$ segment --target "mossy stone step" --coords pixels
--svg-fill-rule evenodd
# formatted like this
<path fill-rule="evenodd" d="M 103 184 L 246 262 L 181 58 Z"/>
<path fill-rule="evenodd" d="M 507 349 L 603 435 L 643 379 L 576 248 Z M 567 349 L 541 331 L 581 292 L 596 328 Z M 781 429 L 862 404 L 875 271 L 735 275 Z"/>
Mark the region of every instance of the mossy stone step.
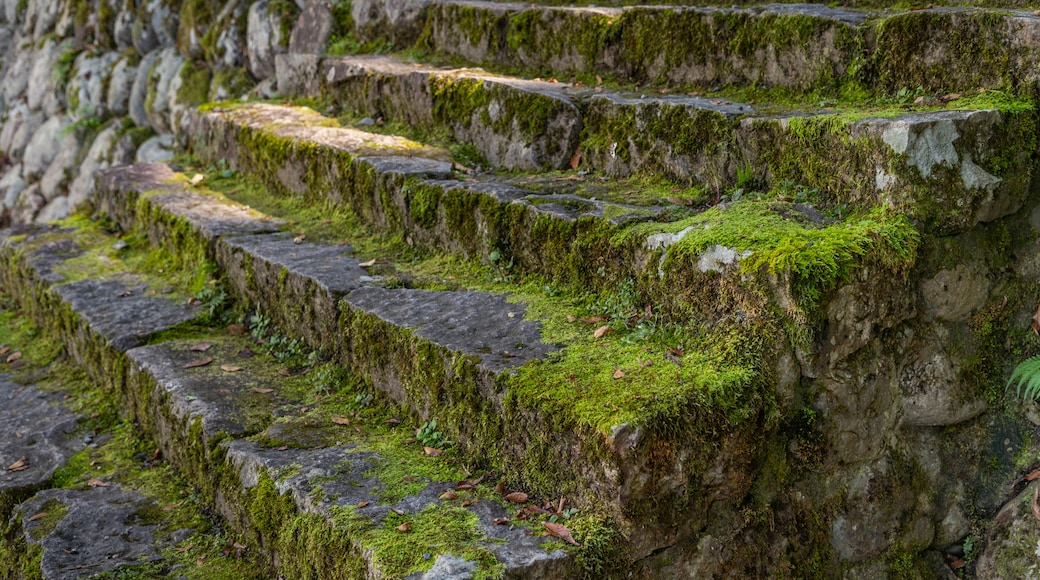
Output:
<path fill-rule="evenodd" d="M 477 64 L 514 70 L 518 66 L 532 74 L 566 79 L 576 75 L 586 79 L 597 74 L 628 83 L 703 87 L 752 86 L 807 92 L 847 91 L 885 94 L 919 86 L 932 91 L 962 91 L 980 87 L 1025 90 L 1036 81 L 1040 47 L 1034 40 L 1040 21 L 1032 12 L 936 6 L 925 10 L 875 12 L 811 4 L 767 5 L 738 8 L 673 6 L 589 7 L 561 7 L 455 0 L 427 4 L 423 32 L 416 46 L 434 53 Z"/>
<path fill-rule="evenodd" d="M 560 87 L 550 83 L 489 75 L 480 71 L 453 71 L 408 64 L 387 56 L 366 56 L 326 59 L 313 55 L 286 54 L 278 57 L 276 64 L 281 94 L 313 97 L 322 94 L 344 107 L 374 117 L 381 117 L 432 132 L 446 129 L 458 141 L 472 144 L 493 166 L 521 170 L 560 169 L 567 166 L 576 149 L 582 129 L 580 113 Z"/>
<path fill-rule="evenodd" d="M 119 398 L 124 411 L 156 438 L 163 455 L 216 503 L 231 524 L 248 537 L 276 568 L 291 576 L 311 574 L 327 577 L 349 577 L 358 574 L 393 578 L 434 566 L 440 549 L 477 562 L 466 565 L 475 573 L 521 577 L 558 577 L 569 564 L 569 558 L 559 548 L 543 549 L 545 540 L 520 529 L 504 530 L 492 520 L 508 516 L 503 507 L 484 506 L 470 510 L 439 495 L 465 478 L 461 471 L 424 451 L 420 445 L 399 443 L 412 433 L 389 426 L 379 417 L 367 420 L 361 409 L 317 401 L 304 406 L 306 387 L 299 378 L 286 377 L 276 363 L 249 351 L 253 341 L 219 334 L 163 342 L 122 351 L 115 342 L 123 333 L 93 328 L 91 321 L 107 322 L 110 300 L 66 300 L 59 290 L 79 283 L 53 285 L 33 273 L 31 252 L 18 251 L 21 244 L 33 247 L 36 238 L 7 238 L 4 277 L 35 289 L 21 296 L 27 307 L 42 296 L 55 296 L 51 323 L 69 345 L 79 345 L 86 335 L 95 335 L 98 346 L 82 364 L 112 373 L 106 384 Z M 321 483 L 335 490 L 340 476 L 370 490 L 373 505 L 397 493 L 394 516 L 380 507 L 355 517 L 358 502 L 336 503 L 334 493 L 322 505 L 313 493 Z M 406 533 L 382 525 L 393 518 L 413 519 L 417 536 L 452 543 L 424 546 L 430 557 L 403 561 L 392 539 Z M 60 491 L 61 498 L 41 497 L 40 501 L 57 500 L 79 514 L 92 508 L 120 516 L 119 505 L 140 512 L 139 500 L 112 490 L 110 502 L 93 506 L 95 491 L 84 500 L 74 491 Z M 302 468 L 302 476 L 283 487 L 285 498 L 271 486 L 287 481 L 278 459 Z M 25 523 L 38 512 L 34 504 L 26 504 Z M 484 486 L 484 496 L 473 497 L 481 503 L 495 501 Z M 48 241 L 75 232 L 42 233 Z M 148 312 L 150 307 L 144 300 L 130 312 Z M 389 478 L 379 475 L 379 465 L 390 465 Z M 349 419 L 333 419 L 332 413 L 354 418 L 357 434 Z M 144 295 L 146 299 L 164 305 L 166 298 Z M 139 552 L 126 547 L 126 554 L 138 557 Z M 278 446 L 264 443 L 278 436 Z M 252 435 L 259 445 L 241 439 Z M 63 270 L 55 261 L 53 271 Z"/>

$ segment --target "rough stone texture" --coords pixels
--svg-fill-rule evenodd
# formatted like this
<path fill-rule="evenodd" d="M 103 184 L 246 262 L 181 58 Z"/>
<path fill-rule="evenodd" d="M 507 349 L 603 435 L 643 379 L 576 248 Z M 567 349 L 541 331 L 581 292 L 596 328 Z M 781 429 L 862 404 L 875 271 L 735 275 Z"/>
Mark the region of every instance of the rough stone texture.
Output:
<path fill-rule="evenodd" d="M 69 115 L 74 121 L 93 117 L 101 118 L 107 114 L 107 101 L 105 89 L 114 80 L 125 85 L 125 79 L 113 79 L 113 68 L 120 57 L 120 53 L 112 52 L 104 53 L 96 57 L 89 56 L 89 52 L 85 51 L 78 56 L 74 64 L 74 72 L 71 76 L 66 87 L 66 101 L 69 105 Z"/>
<path fill-rule="evenodd" d="M 1040 549 L 1040 523 L 1031 510 L 1040 482 L 1033 481 L 1004 505 L 995 518 L 987 546 L 979 557 L 976 566 L 976 575 L 980 578 L 1004 579 L 1019 578 L 1035 578 L 1040 572 L 1040 566 L 1036 554 Z"/>
<path fill-rule="evenodd" d="M 54 71 L 60 58 L 64 52 L 70 50 L 72 44 L 70 40 L 59 44 L 52 39 L 48 39 L 33 55 L 33 64 L 29 77 L 26 96 L 28 106 L 34 111 L 41 110 L 50 115 L 55 114 L 64 104 L 64 95 L 58 91 L 58 83 L 59 79 L 55 78 Z"/>
<path fill-rule="evenodd" d="M 67 200 L 70 207 L 75 207 L 89 198 L 93 193 L 96 172 L 111 165 L 112 161 L 111 153 L 116 141 L 118 133 L 115 127 L 110 125 L 101 131 L 94 140 L 79 166 L 75 177 L 69 187 Z"/>
<path fill-rule="evenodd" d="M 128 105 L 128 115 L 138 127 L 145 127 L 149 126 L 148 114 L 145 105 L 149 89 L 151 72 L 160 54 L 158 50 L 145 54 L 137 68 L 136 75 L 130 90 Z"/>
<path fill-rule="evenodd" d="M 274 60 L 276 55 L 287 51 L 291 34 L 291 28 L 299 11 L 296 5 L 282 0 L 261 0 L 250 5 L 247 20 L 246 41 L 249 71 L 258 79 L 266 79 L 274 74 Z"/>
<path fill-rule="evenodd" d="M 19 196 L 25 188 L 26 184 L 20 173 L 20 166 L 15 166 L 7 171 L 0 180 L 0 195 L 2 195 L 3 208 L 9 208 L 13 207 Z"/>
<path fill-rule="evenodd" d="M 28 106 L 20 102 L 14 105 L 8 112 L 7 117 L 0 132 L 0 149 L 15 159 L 21 159 L 28 144 L 44 122 L 44 114 L 30 112 Z"/>
<path fill-rule="evenodd" d="M 49 202 L 53 200 L 60 194 L 64 194 L 70 179 L 71 172 L 76 166 L 76 162 L 79 157 L 82 143 L 78 135 L 75 131 L 65 134 L 57 144 L 56 153 L 40 180 L 40 193 Z"/>
<path fill-rule="evenodd" d="M 60 405 L 61 395 L 42 391 L 32 386 L 16 384 L 0 377 L 0 469 L 0 517 L 6 516 L 6 509 L 12 507 L 4 504 L 11 497 L 25 497 L 48 483 L 56 470 L 65 465 L 66 460 L 83 448 L 82 440 L 77 437 L 78 418 Z M 18 471 L 6 469 L 22 459 L 28 468 Z"/>
<path fill-rule="evenodd" d="M 288 53 L 324 54 L 326 48 L 332 32 L 332 15 L 330 5 L 322 0 L 308 0 L 305 4 L 295 25 L 292 30 L 288 45 Z"/>
<path fill-rule="evenodd" d="M 150 138 L 143 142 L 134 154 L 134 162 L 140 164 L 159 163 L 172 160 L 175 156 L 173 135 L 169 133 L 165 133 Z"/>
<path fill-rule="evenodd" d="M 167 133 L 173 130 L 174 126 L 171 115 L 176 98 L 176 89 L 179 85 L 179 76 L 185 60 L 175 48 L 166 48 L 160 52 L 151 71 L 147 84 L 147 89 L 144 106 L 149 124 L 159 133 Z"/>
<path fill-rule="evenodd" d="M 351 2 L 351 15 L 354 25 L 354 32 L 363 40 L 374 41 L 386 38 L 398 46 L 409 45 L 418 39 L 423 24 L 422 19 L 431 0 L 357 0 Z"/>
<path fill-rule="evenodd" d="M 169 166 L 161 163 L 128 165 L 100 171 L 97 176 L 97 192 L 96 199 L 97 209 L 113 218 L 125 232 L 136 226 L 135 208 L 139 194 L 152 191 L 176 191 L 183 190 L 182 186 L 170 182 L 178 175 L 172 171 Z"/>
<path fill-rule="evenodd" d="M 147 295 L 148 285 L 132 278 L 120 281 L 114 280 L 105 281 L 89 279 L 56 286 L 55 290 L 87 324 L 116 350 L 122 352 L 140 345 L 153 334 L 193 319 L 199 314 L 198 309 L 174 302 L 168 298 Z"/>
<path fill-rule="evenodd" d="M 64 138 L 63 132 L 69 124 L 69 120 L 63 116 L 53 116 L 44 123 L 34 134 L 26 147 L 23 157 L 23 177 L 28 181 L 34 181 L 40 178 L 51 164 L 59 152 L 61 143 Z"/>
<path fill-rule="evenodd" d="M 127 114 L 130 96 L 137 73 L 136 63 L 138 58 L 123 55 L 115 64 L 112 69 L 108 84 L 108 88 L 104 103 L 107 110 L 113 114 L 121 116 Z"/>
<path fill-rule="evenodd" d="M 160 525 L 144 523 L 143 513 L 160 509 L 155 503 L 132 491 L 126 490 L 115 484 L 82 490 L 56 489 L 41 492 L 17 508 L 26 540 L 42 547 L 41 569 L 44 579 L 72 579 L 112 571 L 124 566 L 140 564 L 161 559 L 159 552 L 165 546 L 158 534 Z M 43 520 L 31 521 L 32 516 L 43 511 L 48 502 L 57 502 L 67 507 L 67 511 L 53 530 L 38 537 Z"/>
<path fill-rule="evenodd" d="M 407 66 L 389 57 L 350 57 L 325 60 L 320 64 L 326 91 L 340 103 L 357 113 L 429 128 L 447 127 L 458 140 L 472 144 L 496 167 L 531 170 L 545 168 L 558 169 L 567 167 L 578 146 L 582 125 L 581 115 L 567 95 L 553 83 L 502 78 L 470 72 L 445 71 L 424 67 Z M 282 86 L 282 94 L 294 94 L 294 88 Z"/>

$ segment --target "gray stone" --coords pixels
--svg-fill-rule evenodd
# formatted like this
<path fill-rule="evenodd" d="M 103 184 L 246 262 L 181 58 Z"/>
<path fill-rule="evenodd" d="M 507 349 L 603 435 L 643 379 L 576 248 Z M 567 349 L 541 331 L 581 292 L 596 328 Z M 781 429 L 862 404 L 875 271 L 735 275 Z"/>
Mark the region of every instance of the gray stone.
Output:
<path fill-rule="evenodd" d="M 2 80 L 0 84 L 0 92 L 3 96 L 5 102 L 10 103 L 23 96 L 27 89 L 32 68 L 34 51 L 29 47 L 14 51 L 13 59 L 5 59 Z"/>
<path fill-rule="evenodd" d="M 505 296 L 478 292 L 445 292 L 405 289 L 392 289 L 369 287 L 352 291 L 344 300 L 351 307 L 376 316 L 394 325 L 413 329 L 416 335 L 444 348 L 478 357 L 482 368 L 498 373 L 544 357 L 558 348 L 541 341 L 540 323 L 524 320 L 526 308 L 523 304 L 508 303 Z"/>
<path fill-rule="evenodd" d="M 10 506 L 4 504 L 4 499 L 24 497 L 48 483 L 57 469 L 64 466 L 67 459 L 82 449 L 82 443 L 76 435 L 78 430 L 78 418 L 61 405 L 61 394 L 43 392 L 32 386 L 16 384 L 0 377 L 0 514 Z M 7 469 L 20 460 L 27 468 L 20 470 Z"/>
<path fill-rule="evenodd" d="M 129 116 L 137 126 L 142 127 L 149 126 L 148 114 L 145 107 L 146 98 L 148 94 L 152 70 L 159 57 L 160 51 L 155 51 L 146 54 L 138 65 L 135 78 L 129 95 L 128 110 Z"/>
<path fill-rule="evenodd" d="M 161 51 L 151 71 L 145 103 L 145 109 L 149 123 L 157 133 L 168 133 L 172 131 L 173 127 L 170 116 L 176 95 L 176 89 L 179 85 L 181 68 L 185 61 L 184 57 L 174 48 L 166 48 Z"/>
<path fill-rule="evenodd" d="M 175 155 L 174 148 L 174 140 L 172 134 L 166 133 L 165 134 L 157 135 L 143 142 L 137 150 L 135 156 L 135 163 L 159 163 L 171 160 Z"/>
<path fill-rule="evenodd" d="M 426 572 L 418 576 L 422 580 L 468 580 L 472 578 L 476 568 L 476 562 L 463 559 L 459 557 L 449 554 L 438 556 L 433 566 Z"/>
<path fill-rule="evenodd" d="M 17 159 L 22 157 L 28 144 L 44 122 L 45 116 L 39 112 L 31 112 L 26 104 L 18 102 L 8 112 L 7 118 L 0 132 L 0 149 L 13 158 Z"/>
<path fill-rule="evenodd" d="M 66 87 L 66 102 L 77 105 L 68 113 L 74 121 L 93 117 L 104 117 L 108 111 L 105 90 L 106 85 L 110 86 L 115 62 L 120 58 L 120 54 L 116 52 L 108 52 L 96 57 L 90 56 L 88 52 L 84 50 L 76 60 L 73 74 Z"/>
<path fill-rule="evenodd" d="M 118 51 L 123 51 L 134 46 L 134 29 L 136 18 L 134 13 L 132 0 L 122 0 L 120 8 L 114 20 L 112 33 Z M 144 55 L 147 51 L 140 53 Z M 113 0 L 114 3 L 118 0 Z"/>
<path fill-rule="evenodd" d="M 937 337 L 914 345 L 903 362 L 904 366 L 899 382 L 903 396 L 902 409 L 902 424 L 913 426 L 940 426 L 957 424 L 977 416 L 987 409 L 986 401 L 978 398 L 969 382 L 965 380 L 960 362 L 946 353 L 942 343 L 947 334 L 939 327 L 934 326 L 930 329 L 923 329 L 921 335 Z"/>
<path fill-rule="evenodd" d="M 61 297 L 90 327 L 95 332 L 104 338 L 114 349 L 123 352 L 140 345 L 153 334 L 193 319 L 199 314 L 199 310 L 160 296 L 153 297 L 147 296 L 147 283 L 131 278 L 119 280 L 112 278 L 108 280 L 86 280 L 55 286 L 54 289 Z"/>
<path fill-rule="evenodd" d="M 983 307 L 989 298 L 992 285 L 985 269 L 981 265 L 973 263 L 962 263 L 951 269 L 943 269 L 931 278 L 920 281 L 920 290 L 925 309 L 928 314 L 944 320 L 956 322 L 967 321 L 970 316 Z"/>
<path fill-rule="evenodd" d="M 237 24 L 247 17 L 248 4 L 244 2 L 235 2 L 227 4 L 221 14 L 227 14 L 230 8 L 230 14 L 226 20 L 236 25 L 222 26 L 216 40 L 216 45 L 221 62 L 225 67 L 234 68 L 244 68 L 247 63 L 247 44 L 244 32 Z"/>
<path fill-rule="evenodd" d="M 291 53 L 323 54 L 325 50 L 331 34 L 333 21 L 330 4 L 324 0 L 307 0 L 292 30 L 287 50 Z"/>
<path fill-rule="evenodd" d="M 41 177 L 56 157 L 65 137 L 63 133 L 69 124 L 69 120 L 64 116 L 53 116 L 48 119 L 35 133 L 25 149 L 23 156 L 23 177 L 30 182 Z"/>
<path fill-rule="evenodd" d="M 351 14 L 354 26 L 354 31 L 362 40 L 375 41 L 385 38 L 398 45 L 410 45 L 418 39 L 422 27 L 424 11 L 429 4 L 430 0 L 353 0 L 351 4 Z"/>
<path fill-rule="evenodd" d="M 34 183 L 25 188 L 19 195 L 10 213 L 13 223 L 31 223 L 34 219 L 37 213 L 47 204 L 40 191 L 39 183 Z"/>
<path fill-rule="evenodd" d="M 27 185 L 21 175 L 21 166 L 17 165 L 8 169 L 0 180 L 0 195 L 3 202 L 3 208 L 8 209 L 13 207 L 18 197 Z"/>
<path fill-rule="evenodd" d="M 53 28 L 57 19 L 61 4 L 58 0 L 29 0 L 27 3 L 24 31 L 28 32 L 31 31 L 33 39 L 41 39 Z"/>
<path fill-rule="evenodd" d="M 181 191 L 184 187 L 170 183 L 176 175 L 167 165 L 158 163 L 119 166 L 100 171 L 97 176 L 97 192 L 95 202 L 99 211 L 106 214 L 117 222 L 127 232 L 136 225 L 137 216 L 135 210 L 139 194 L 150 191 Z"/>
<path fill-rule="evenodd" d="M 275 76 L 279 90 L 284 94 L 290 95 L 319 94 L 321 90 L 322 82 L 319 65 L 323 56 L 316 54 L 290 53 L 275 55 Z"/>
<path fill-rule="evenodd" d="M 212 196 L 183 191 L 155 195 L 149 199 L 149 203 L 169 214 L 187 220 L 205 241 L 212 243 L 217 237 L 224 236 L 276 232 L 283 222 L 260 213 L 246 206 L 232 202 L 223 202 Z M 279 247 L 283 251 L 289 249 L 284 244 Z M 302 253 L 302 249 L 297 246 L 295 250 Z M 331 257 L 328 253 L 321 258 Z"/>
<path fill-rule="evenodd" d="M 166 48 L 175 46 L 179 19 L 179 11 L 174 9 L 179 5 L 163 0 L 144 0 L 136 11 L 136 19 L 133 29 L 133 43 L 139 54 L 146 54 L 157 48 Z"/>
<path fill-rule="evenodd" d="M 70 215 L 70 205 L 68 197 L 58 197 L 49 201 L 39 212 L 34 219 L 34 223 L 47 223 L 64 219 Z"/>
<path fill-rule="evenodd" d="M 1040 483 L 1035 481 L 1027 486 L 1016 496 L 1005 504 L 993 520 L 988 543 L 978 559 L 976 566 L 976 577 L 991 579 L 1020 579 L 1040 577 L 1040 563 L 1036 554 L 1040 551 L 1040 532 L 1038 532 L 1037 520 L 1030 509 Z"/>
<path fill-rule="evenodd" d="M 284 21 L 294 22 L 297 14 L 297 10 L 287 10 L 287 4 L 272 4 L 270 0 L 261 0 L 250 5 L 247 20 L 247 31 L 246 42 L 249 71 L 258 79 L 266 79 L 275 73 L 275 56 L 288 50 L 289 37 L 283 38 L 282 30 L 286 28 Z"/>
<path fill-rule="evenodd" d="M 70 50 L 72 45 L 72 41 L 65 41 L 60 44 L 49 38 L 33 55 L 33 63 L 29 78 L 26 95 L 28 107 L 34 111 L 42 110 L 49 115 L 54 114 L 64 103 L 64 95 L 59 93 L 59 80 L 55 73 L 60 58 L 64 52 Z"/>
<path fill-rule="evenodd" d="M 66 187 L 71 178 L 70 174 L 72 169 L 76 166 L 76 162 L 79 157 L 81 146 L 78 136 L 74 132 L 64 135 L 59 143 L 57 152 L 41 178 L 40 183 L 40 191 L 44 198 L 49 202 L 55 199 L 58 195 L 66 193 Z"/>
<path fill-rule="evenodd" d="M 26 540 L 31 545 L 38 545 L 42 548 L 41 569 L 44 578 L 71 580 L 160 559 L 159 551 L 165 547 L 159 535 L 160 525 L 143 523 L 146 519 L 141 515 L 160 509 L 155 503 L 132 491 L 124 490 L 115 483 L 81 490 L 54 489 L 41 492 L 17 508 Z M 67 510 L 53 529 L 45 533 L 43 520 L 31 520 L 32 516 L 48 509 L 54 502 L 66 506 Z"/>
<path fill-rule="evenodd" d="M 117 127 L 113 124 L 102 130 L 95 138 L 78 169 L 75 177 L 69 187 L 68 194 L 68 203 L 70 207 L 74 207 L 87 200 L 93 194 L 95 177 L 96 172 L 111 165 L 111 151 L 116 142 L 118 135 Z"/>

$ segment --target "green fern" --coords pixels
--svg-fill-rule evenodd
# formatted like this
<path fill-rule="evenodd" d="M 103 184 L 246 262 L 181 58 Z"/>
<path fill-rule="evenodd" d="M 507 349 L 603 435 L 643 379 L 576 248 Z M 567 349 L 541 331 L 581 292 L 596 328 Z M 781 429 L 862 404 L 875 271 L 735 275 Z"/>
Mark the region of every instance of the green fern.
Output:
<path fill-rule="evenodd" d="M 1014 370 L 1006 386 L 1006 389 L 1011 389 L 1013 384 L 1018 383 L 1015 387 L 1017 395 L 1025 399 L 1035 399 L 1040 397 L 1040 354 L 1027 359 L 1018 364 Z"/>

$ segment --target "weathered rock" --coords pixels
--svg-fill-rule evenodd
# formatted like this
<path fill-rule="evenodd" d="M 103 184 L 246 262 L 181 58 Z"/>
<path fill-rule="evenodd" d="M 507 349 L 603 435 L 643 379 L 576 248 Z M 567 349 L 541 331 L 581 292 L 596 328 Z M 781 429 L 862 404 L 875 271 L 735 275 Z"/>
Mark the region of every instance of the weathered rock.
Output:
<path fill-rule="evenodd" d="M 59 196 L 66 193 L 66 188 L 72 177 L 71 172 L 79 158 L 82 144 L 76 132 L 70 132 L 62 137 L 58 145 L 58 151 L 40 180 L 40 193 L 49 203 Z"/>
<path fill-rule="evenodd" d="M 113 66 L 108 85 L 108 90 L 105 96 L 105 108 L 115 116 L 127 115 L 130 96 L 137 73 L 136 63 L 140 60 L 134 55 L 124 55 Z"/>
<path fill-rule="evenodd" d="M 33 39 L 41 39 L 53 28 L 58 17 L 61 4 L 58 0 L 29 0 L 26 4 L 26 13 L 23 27 L 23 31 L 27 33 L 31 32 Z"/>
<path fill-rule="evenodd" d="M 174 10 L 176 4 L 167 0 L 145 0 L 138 7 L 136 11 L 136 21 L 133 28 L 133 43 L 138 53 L 144 55 L 158 48 L 167 48 L 175 46 L 179 21 L 179 13 Z"/>
<path fill-rule="evenodd" d="M 39 179 L 51 164 L 57 155 L 65 137 L 64 133 L 70 122 L 64 115 L 50 117 L 35 133 L 26 147 L 22 158 L 23 162 L 23 177 L 28 181 Z"/>
<path fill-rule="evenodd" d="M 76 436 L 78 429 L 78 418 L 60 404 L 61 394 L 47 393 L 33 386 L 16 384 L 0 378 L 0 468 L 0 516 L 5 518 L 13 505 L 9 501 L 24 499 L 47 484 L 57 470 L 65 465 L 67 459 L 83 448 L 82 440 Z M 20 461 L 22 467 L 16 467 Z"/>
<path fill-rule="evenodd" d="M 51 200 L 42 208 L 34 219 L 34 223 L 47 223 L 66 218 L 71 213 L 71 209 L 69 201 L 67 197 L 58 197 Z"/>
<path fill-rule="evenodd" d="M 144 109 L 147 115 L 148 122 L 157 133 L 170 133 L 173 128 L 171 116 L 172 108 L 176 98 L 176 90 L 179 85 L 179 78 L 185 59 L 173 48 L 166 48 L 160 52 L 152 68 L 147 84 L 147 90 L 144 102 Z"/>
<path fill-rule="evenodd" d="M 10 213 L 13 223 L 32 223 L 39 210 L 46 206 L 46 201 L 40 192 L 40 187 L 37 182 L 25 188 L 19 195 Z"/>
<path fill-rule="evenodd" d="M 10 168 L 0 179 L 0 193 L 4 209 L 9 209 L 13 207 L 19 196 L 26 186 L 25 180 L 21 176 L 21 166 L 17 165 Z"/>
<path fill-rule="evenodd" d="M 152 137 L 145 141 L 137 148 L 134 160 L 135 163 L 151 163 L 162 162 L 170 160 L 175 156 L 174 148 L 174 140 L 172 134 L 166 133 Z"/>
<path fill-rule="evenodd" d="M 1040 565 L 1037 561 L 1036 553 L 1040 548 L 1040 523 L 1030 507 L 1035 501 L 1040 482 L 1034 481 L 1004 505 L 994 519 L 988 543 L 980 556 L 976 565 L 976 575 L 980 578 L 1005 579 L 1020 578 L 1033 578 L 1040 574 Z"/>
<path fill-rule="evenodd" d="M 133 4 L 132 0 L 111 0 L 118 10 L 113 23 L 112 33 L 117 49 L 122 52 L 131 47 L 136 47 L 134 42 L 135 36 L 134 28 L 136 20 L 136 17 L 133 10 Z M 144 54 L 148 51 L 146 51 L 139 54 Z"/>
<path fill-rule="evenodd" d="M 112 160 L 112 150 L 116 142 L 118 135 L 116 127 L 111 125 L 104 129 L 97 135 L 83 159 L 68 190 L 68 207 L 74 207 L 87 200 L 92 194 L 94 190 L 95 174 L 98 170 L 111 166 Z"/>
<path fill-rule="evenodd" d="M 45 119 L 44 114 L 39 112 L 31 112 L 26 104 L 18 101 L 8 112 L 6 119 L 0 132 L 0 151 L 3 151 L 13 158 L 18 159 L 22 157 L 28 144 L 40 128 Z"/>
<path fill-rule="evenodd" d="M 15 100 L 24 95 L 27 89 L 32 68 L 34 51 L 28 48 L 14 51 L 13 58 L 4 59 L 4 72 L 0 88 L 0 93 L 6 103 L 13 104 Z M 24 41 L 20 37 L 19 42 Z"/>
<path fill-rule="evenodd" d="M 28 107 L 34 111 L 41 110 L 50 115 L 55 114 L 59 108 L 64 107 L 64 94 L 62 90 L 65 79 L 62 75 L 67 75 L 70 70 L 70 64 L 66 64 L 63 68 L 59 68 L 59 61 L 63 55 L 72 49 L 72 40 L 67 40 L 59 44 L 53 39 L 47 39 L 33 54 L 33 63 L 29 78 L 26 95 Z"/>
<path fill-rule="evenodd" d="M 249 6 L 246 42 L 249 71 L 258 79 L 266 79 L 275 73 L 275 55 L 287 52 L 292 28 L 299 11 L 295 4 L 284 0 L 261 0 Z"/>
<path fill-rule="evenodd" d="M 308 0 L 303 8 L 297 21 L 292 30 L 288 45 L 288 53 L 324 54 L 325 50 L 332 32 L 332 16 L 330 5 L 323 0 Z"/>
<path fill-rule="evenodd" d="M 91 56 L 86 52 L 82 52 L 76 60 L 73 74 L 66 86 L 66 101 L 69 106 L 69 115 L 73 121 L 94 117 L 100 118 L 105 117 L 108 112 L 105 90 L 107 85 L 111 93 L 113 67 L 116 61 L 120 58 L 120 54 L 115 52 L 108 52 L 96 57 Z M 123 83 L 125 90 L 129 88 L 126 84 L 124 78 L 117 81 Z"/>
<path fill-rule="evenodd" d="M 386 39 L 401 47 L 414 43 L 420 35 L 426 8 L 430 4 L 430 0 L 355 0 L 350 5 L 355 34 L 364 40 L 375 41 Z"/>
<path fill-rule="evenodd" d="M 150 126 L 146 104 L 150 88 L 150 79 L 153 69 L 160 54 L 158 50 L 145 55 L 138 66 L 129 97 L 128 108 L 128 114 L 135 124 L 140 127 Z"/>
<path fill-rule="evenodd" d="M 17 508 L 27 543 L 42 547 L 40 566 L 44 578 L 72 578 L 112 571 L 122 567 L 160 560 L 159 552 L 167 542 L 163 542 L 159 522 L 144 515 L 160 509 L 155 503 L 132 491 L 125 490 L 114 483 L 82 490 L 56 489 L 41 492 Z M 45 521 L 31 517 L 47 510 L 54 512 L 64 512 L 51 530 Z"/>

